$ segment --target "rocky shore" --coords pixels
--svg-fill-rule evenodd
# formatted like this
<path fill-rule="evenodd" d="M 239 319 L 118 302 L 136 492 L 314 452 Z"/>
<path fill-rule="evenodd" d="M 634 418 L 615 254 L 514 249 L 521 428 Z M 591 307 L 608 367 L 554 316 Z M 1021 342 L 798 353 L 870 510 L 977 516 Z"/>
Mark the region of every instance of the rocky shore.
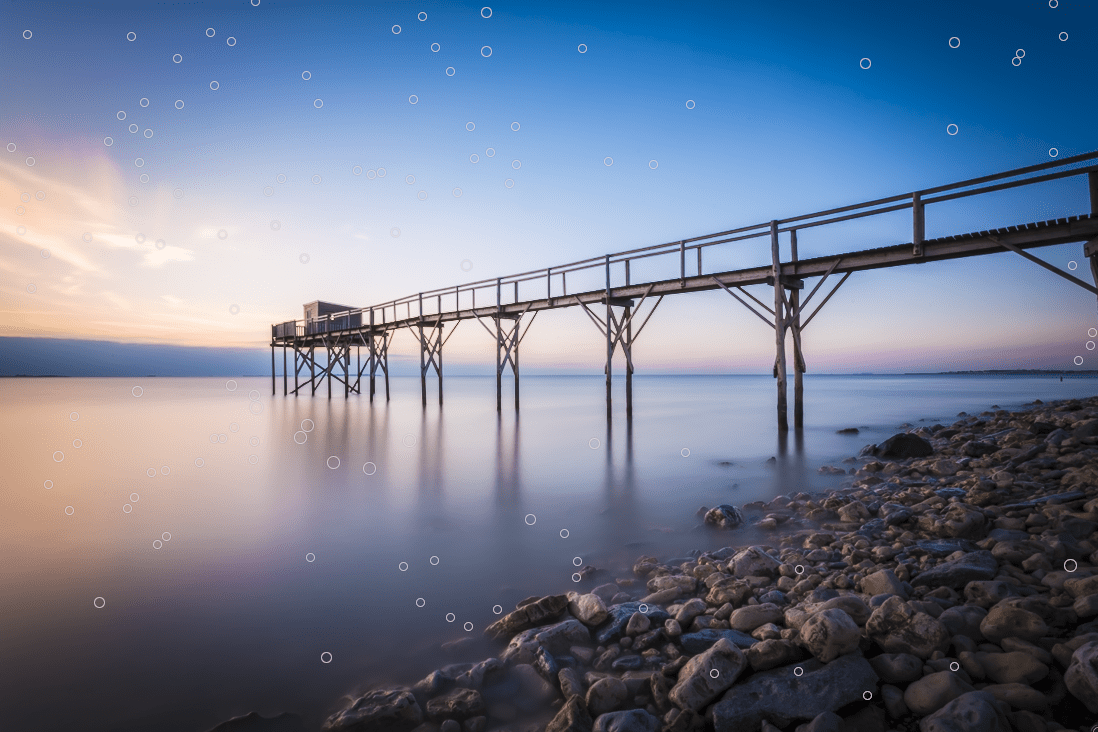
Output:
<path fill-rule="evenodd" d="M 501 644 L 496 658 L 442 667 L 411 687 L 371 690 L 328 719 L 324 732 L 882 732 L 1053 732 L 1066 729 L 1090 732 L 1098 719 L 1098 397 L 1047 404 L 1036 402 L 1023 412 L 992 411 L 902 433 L 849 459 L 849 484 L 826 494 L 799 493 L 741 507 L 719 506 L 699 513 L 734 545 L 737 527 L 750 523 L 772 532 L 774 546 L 730 547 L 671 559 L 640 556 L 629 575 L 579 593 L 529 598 L 484 631 Z M 824 466 L 820 472 L 847 473 L 846 467 Z"/>

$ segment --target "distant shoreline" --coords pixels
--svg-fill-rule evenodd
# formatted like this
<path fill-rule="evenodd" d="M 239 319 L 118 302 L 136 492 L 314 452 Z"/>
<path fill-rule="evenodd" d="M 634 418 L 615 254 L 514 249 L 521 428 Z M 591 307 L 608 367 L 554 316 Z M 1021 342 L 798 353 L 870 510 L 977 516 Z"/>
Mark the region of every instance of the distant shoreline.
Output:
<path fill-rule="evenodd" d="M 1020 370 L 989 370 L 933 372 L 877 373 L 834 373 L 814 374 L 810 376 L 860 377 L 865 376 L 973 376 L 988 375 L 1001 376 L 1024 375 L 1073 376 L 1098 376 L 1098 370 Z M 119 378 L 123 379 L 144 378 L 269 378 L 270 374 L 171 375 L 148 374 L 144 375 L 109 375 L 75 376 L 64 374 L 12 374 L 14 375 L 0 375 L 0 378 Z M 766 373 L 752 374 L 668 374 L 653 373 L 649 374 L 634 374 L 634 378 L 659 377 L 686 378 L 744 376 L 753 377 L 772 376 Z M 522 374 L 526 378 L 540 377 L 605 378 L 599 374 L 574 374 L 570 373 L 552 374 L 538 374 Z M 446 378 L 493 378 L 493 374 L 447 374 Z M 393 374 L 393 378 L 402 376 L 416 378 L 416 374 Z"/>

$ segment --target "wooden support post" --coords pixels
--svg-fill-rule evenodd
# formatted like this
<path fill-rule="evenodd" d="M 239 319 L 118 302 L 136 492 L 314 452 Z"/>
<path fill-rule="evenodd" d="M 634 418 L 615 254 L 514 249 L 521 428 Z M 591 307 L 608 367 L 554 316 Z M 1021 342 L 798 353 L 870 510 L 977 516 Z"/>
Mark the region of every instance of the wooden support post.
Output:
<path fill-rule="evenodd" d="M 699 245 L 697 249 L 697 256 L 698 274 L 699 278 L 702 274 L 702 247 Z"/>
<path fill-rule="evenodd" d="M 272 381 L 272 395 L 274 397 L 276 388 L 275 361 L 275 347 L 272 343 L 271 350 L 271 359 L 272 369 L 271 373 Z"/>
<path fill-rule="evenodd" d="M 360 345 L 356 344 L 356 393 L 360 395 L 361 391 L 360 382 L 361 384 L 361 375 L 362 371 L 361 366 L 361 352 Z"/>
<path fill-rule="evenodd" d="M 298 358 L 299 360 L 299 351 L 296 339 L 296 332 L 295 336 L 291 343 L 295 354 L 295 388 L 294 392 L 295 398 L 298 396 L 299 388 L 299 374 L 300 368 Z"/>
<path fill-rule="evenodd" d="M 547 301 L 551 304 L 551 268 L 547 268 Z"/>
<path fill-rule="evenodd" d="M 1092 215 L 1098 215 L 1098 172 L 1094 171 L 1090 171 L 1088 174 L 1088 184 L 1091 208 Z"/>
<path fill-rule="evenodd" d="M 345 390 L 345 399 L 349 398 L 349 376 L 350 358 L 349 345 L 345 345 L 343 352 L 343 358 Z"/>
<path fill-rule="evenodd" d="M 421 391 L 422 395 L 422 406 L 426 407 L 427 400 L 426 389 L 426 376 L 425 353 L 427 345 L 424 339 L 423 322 L 423 300 L 422 293 L 419 293 L 419 320 L 418 327 L 420 342 Z"/>
<path fill-rule="evenodd" d="M 497 379 L 497 412 L 502 412 L 502 363 L 501 358 L 502 354 L 503 340 L 501 317 L 502 313 L 501 300 L 501 279 L 497 277 L 497 310 L 496 314 L 497 348 L 496 375 Z"/>
<path fill-rule="evenodd" d="M 370 338 L 369 347 L 369 394 L 369 400 L 372 403 L 375 392 L 375 374 L 377 361 L 376 360 L 376 346 L 374 330 L 374 311 L 371 307 L 369 321 L 369 333 Z"/>
<path fill-rule="evenodd" d="M 309 358 L 310 364 L 311 388 L 311 395 L 315 396 L 316 387 L 315 378 L 315 345 L 310 345 L 310 354 Z"/>
<path fill-rule="evenodd" d="M 519 409 L 519 346 L 521 331 L 520 327 L 521 321 L 521 316 L 515 320 L 515 328 L 513 336 L 513 358 L 512 365 L 513 369 L 515 394 L 514 393 L 515 403 L 515 409 L 517 413 Z"/>
<path fill-rule="evenodd" d="M 284 357 L 283 366 L 284 388 L 284 396 L 286 396 L 288 392 L 288 377 L 286 369 L 287 369 L 287 349 L 285 341 L 283 341 L 283 353 Z"/>
<path fill-rule="evenodd" d="M 390 392 L 388 368 L 388 349 L 391 338 L 385 333 L 382 334 L 382 349 L 383 369 L 387 404 L 390 400 Z"/>
<path fill-rule="evenodd" d="M 680 287 L 685 287 L 685 245 L 684 241 L 680 241 Z"/>
<path fill-rule="evenodd" d="M 786 368 L 784 304 L 782 291 L 780 253 L 778 235 L 778 224 L 775 219 L 771 224 L 771 235 L 775 307 L 775 331 L 777 358 L 776 367 L 777 389 L 777 405 L 778 427 L 779 432 L 788 432 L 787 403 L 787 383 Z"/>
<path fill-rule="evenodd" d="M 632 331 L 631 328 L 631 307 L 627 305 L 624 309 L 624 319 L 626 332 L 623 341 L 623 351 L 626 357 L 626 410 L 627 420 L 630 420 L 632 415 L 632 374 L 633 370 L 631 362 Z"/>
<path fill-rule="evenodd" d="M 790 302 L 790 308 L 793 314 L 792 328 L 794 335 L 794 362 L 795 369 L 794 392 L 794 428 L 799 431 L 803 429 L 804 424 L 803 403 L 803 378 L 804 366 L 800 335 L 800 298 L 798 289 L 792 289 L 789 296 Z M 791 258 L 794 268 L 793 277 L 797 277 L 798 248 L 797 243 L 797 232 L 794 228 L 790 233 L 791 247 Z"/>
<path fill-rule="evenodd" d="M 326 345 L 326 359 L 325 374 L 327 378 L 328 398 L 331 399 L 332 395 L 332 373 L 334 366 L 332 359 L 333 355 L 333 349 Z"/>
<path fill-rule="evenodd" d="M 613 335 L 612 331 L 613 323 L 611 298 L 610 271 L 610 256 L 606 254 L 605 260 L 606 290 L 606 325 L 607 347 L 606 378 L 606 391 L 607 417 L 608 421 L 612 419 L 612 367 L 613 345 Z"/>
<path fill-rule="evenodd" d="M 924 205 L 921 200 L 921 196 L 919 192 L 912 193 L 913 203 L 913 256 L 923 256 L 923 243 L 925 235 Z"/>

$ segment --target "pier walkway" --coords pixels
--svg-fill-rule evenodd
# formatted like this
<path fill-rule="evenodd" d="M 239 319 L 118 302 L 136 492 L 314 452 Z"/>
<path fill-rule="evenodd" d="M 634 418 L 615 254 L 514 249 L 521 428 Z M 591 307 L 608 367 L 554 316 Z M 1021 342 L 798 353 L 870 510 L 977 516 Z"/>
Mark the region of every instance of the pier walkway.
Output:
<path fill-rule="evenodd" d="M 853 272 L 1013 251 L 1098 296 L 1098 164 L 1082 165 L 1098 158 L 1098 151 L 1050 162 L 858 204 L 602 256 L 542 269 L 425 292 L 360 309 L 319 302 L 306 305 L 306 318 L 272 325 L 272 395 L 276 390 L 275 351 L 283 348 L 283 394 L 315 393 L 325 379 L 330 399 L 333 381 L 343 384 L 345 395 L 360 394 L 365 373 L 372 401 L 379 372 L 389 399 L 388 350 L 394 333 L 407 327 L 418 335 L 422 400 L 427 405 L 427 377 L 433 369 L 437 377 L 439 405 L 443 402 L 443 347 L 455 328 L 445 333 L 446 325 L 474 319 L 496 340 L 496 409 L 503 409 L 502 377 L 509 369 L 514 376 L 514 407 L 519 408 L 519 346 L 540 310 L 580 307 L 606 338 L 606 403 L 608 420 L 612 415 L 612 358 L 619 347 L 625 357 L 626 413 L 632 413 L 632 347 L 654 312 L 666 296 L 722 289 L 742 304 L 773 329 L 776 350 L 777 412 L 779 431 L 787 431 L 787 340 L 791 340 L 794 371 L 794 427 L 803 427 L 803 374 L 806 370 L 800 335 Z M 1086 179 L 1091 211 L 1073 216 L 926 240 L 924 234 L 927 205 L 1075 176 Z M 798 258 L 798 231 L 907 209 L 911 210 L 912 242 L 802 259 Z M 1094 285 L 1035 256 L 1030 250 L 1053 245 L 1082 242 Z M 755 239 L 765 246 L 766 264 L 733 270 L 704 265 L 729 249 L 760 256 L 761 248 L 745 249 Z M 663 278 L 637 281 L 632 277 L 631 263 L 662 256 Z M 568 277 L 593 271 L 604 276 L 605 286 L 568 293 Z M 809 313 L 808 308 L 829 278 L 838 280 Z M 760 285 L 767 287 L 762 299 L 744 288 Z M 287 359 L 293 352 L 293 389 L 289 386 Z M 820 278 L 803 298 L 806 279 Z M 782 257 L 782 239 L 788 243 L 788 256 Z M 351 366 L 351 349 L 356 351 L 356 365 Z M 639 317 L 645 303 L 649 304 L 646 316 Z"/>

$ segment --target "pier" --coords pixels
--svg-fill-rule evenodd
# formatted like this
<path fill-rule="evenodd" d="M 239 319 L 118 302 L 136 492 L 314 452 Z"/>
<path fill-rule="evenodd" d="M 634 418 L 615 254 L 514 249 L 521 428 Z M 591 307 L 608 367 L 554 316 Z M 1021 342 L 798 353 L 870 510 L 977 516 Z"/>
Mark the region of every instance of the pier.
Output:
<path fill-rule="evenodd" d="M 496 410 L 503 408 L 503 375 L 513 373 L 515 410 L 520 404 L 519 347 L 539 311 L 572 307 L 581 308 L 606 340 L 606 404 L 608 420 L 612 418 L 612 360 L 619 347 L 625 358 L 626 414 L 632 416 L 632 347 L 664 297 L 718 289 L 725 291 L 765 323 L 774 333 L 776 352 L 773 372 L 777 383 L 777 416 L 779 432 L 788 431 L 787 341 L 791 340 L 794 377 L 794 428 L 803 428 L 803 374 L 807 371 L 800 334 L 854 272 L 1012 251 L 1098 296 L 1098 164 L 1082 165 L 1098 158 L 1098 151 L 995 174 L 833 209 L 625 251 L 541 269 L 433 290 L 362 308 L 316 302 L 306 305 L 305 318 L 272 325 L 272 395 L 276 390 L 276 349 L 282 348 L 284 395 L 316 392 L 326 381 L 328 398 L 332 397 L 333 383 L 342 384 L 345 397 L 362 393 L 364 375 L 372 402 L 379 374 L 384 380 L 385 394 L 389 400 L 388 351 L 394 333 L 406 327 L 418 336 L 422 403 L 428 405 L 428 376 L 434 370 L 440 407 L 443 402 L 443 347 L 461 321 L 474 320 L 496 341 Z M 926 207 L 933 204 L 1071 177 L 1082 177 L 1089 191 L 1090 210 L 1077 215 L 931 239 L 925 239 Z M 798 231 L 903 210 L 911 210 L 912 242 L 799 259 Z M 1039 258 L 1030 250 L 1067 243 L 1083 243 L 1082 256 L 1089 260 L 1092 284 Z M 709 264 L 730 250 L 770 260 L 762 265 L 730 270 Z M 604 273 L 605 286 L 568 293 L 568 273 Z M 635 281 L 630 264 L 661 256 L 662 277 Z M 288 384 L 289 354 L 293 357 L 293 385 Z M 766 287 L 761 297 L 745 289 L 753 286 Z M 834 283 L 825 295 L 816 298 L 831 277 Z M 819 278 L 807 293 L 805 280 Z"/>

